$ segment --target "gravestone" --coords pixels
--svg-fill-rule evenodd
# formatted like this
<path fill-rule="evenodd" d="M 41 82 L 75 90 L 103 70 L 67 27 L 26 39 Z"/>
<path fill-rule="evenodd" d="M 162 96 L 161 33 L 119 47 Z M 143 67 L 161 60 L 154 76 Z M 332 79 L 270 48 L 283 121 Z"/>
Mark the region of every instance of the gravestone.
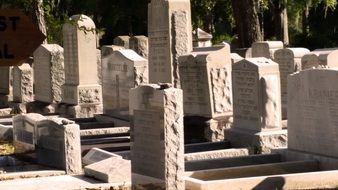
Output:
<path fill-rule="evenodd" d="M 36 133 L 37 126 L 38 122 L 43 120 L 47 118 L 39 114 L 31 113 L 27 114 L 23 114 L 19 115 L 13 117 L 13 142 L 15 149 L 15 153 L 23 153 L 33 151 L 35 150 L 35 145 L 37 140 Z"/>
<path fill-rule="evenodd" d="M 269 152 L 271 148 L 274 148 L 286 145 L 286 130 L 281 130 L 281 108 L 280 85 L 280 80 L 278 64 L 266 58 L 260 57 L 262 58 L 254 58 L 244 59 L 234 64 L 232 68 L 233 101 L 233 127 L 225 132 L 226 139 L 229 139 L 231 143 L 234 147 L 255 146 L 262 148 L 262 152 Z"/>
<path fill-rule="evenodd" d="M 303 56 L 302 61 L 302 70 L 314 68 L 313 67 L 318 68 L 320 65 L 325 66 L 327 66 L 331 68 L 335 68 L 338 67 L 338 64 L 336 60 L 338 59 L 338 49 L 336 48 L 329 48 L 325 49 L 317 49 Z"/>
<path fill-rule="evenodd" d="M 79 107 L 74 107 L 70 108 L 76 113 L 80 113 L 84 115 L 91 115 L 97 111 L 102 103 L 102 96 L 101 87 L 98 83 L 97 64 L 96 35 L 94 22 L 88 17 L 84 15 L 75 15 L 70 18 L 70 22 L 66 23 L 63 27 L 65 68 L 65 83 L 62 87 L 62 102 L 71 105 L 79 105 Z M 81 113 L 83 112 L 92 112 L 90 113 Z"/>
<path fill-rule="evenodd" d="M 83 158 L 82 160 L 83 164 L 88 165 L 99 162 L 103 160 L 107 159 L 111 157 L 115 157 L 122 158 L 121 156 L 104 150 L 97 148 L 92 148 Z"/>
<path fill-rule="evenodd" d="M 14 102 L 25 103 L 34 101 L 33 82 L 33 70 L 32 68 L 29 64 L 25 63 L 20 66 L 14 66 L 13 69 L 13 100 Z"/>
<path fill-rule="evenodd" d="M 81 156 L 80 134 L 80 130 L 79 125 L 72 121 L 62 118 L 52 118 L 50 119 L 46 119 L 38 122 L 38 124 L 36 127 L 37 131 L 36 135 L 37 139 L 36 145 L 37 161 L 40 164 L 65 170 L 67 174 L 78 174 L 82 173 Z"/>
<path fill-rule="evenodd" d="M 131 137 L 131 142 L 132 173 L 142 174 L 140 175 L 148 176 L 162 180 L 165 185 L 165 189 L 170 190 L 181 190 L 185 189 L 184 180 L 184 151 L 183 118 L 183 101 L 182 90 L 169 87 L 165 85 L 160 86 L 151 84 L 149 85 L 142 85 L 134 89 L 130 90 L 130 115 L 132 115 L 133 121 Z M 136 182 L 133 178 L 131 182 Z"/>
<path fill-rule="evenodd" d="M 123 46 L 109 45 L 105 45 L 101 47 L 101 55 L 102 59 L 107 56 L 108 56 L 114 52 L 114 51 L 126 49 L 127 48 L 121 47 Z"/>
<path fill-rule="evenodd" d="M 146 36 L 142 36 L 142 35 L 140 36 L 134 36 L 130 37 L 129 42 L 129 47 L 141 56 L 147 59 L 148 57 L 148 38 Z"/>
<path fill-rule="evenodd" d="M 338 144 L 337 124 L 338 120 L 337 110 L 338 102 L 338 88 L 333 81 L 337 81 L 338 69 L 311 69 L 290 75 L 288 79 L 288 149 L 310 153 L 337 158 L 338 158 L 337 144 Z"/>
<path fill-rule="evenodd" d="M 211 118 L 220 116 L 224 116 L 228 113 L 232 112 L 232 97 L 231 74 L 231 68 L 230 45 L 221 46 L 198 48 L 194 48 L 194 51 L 187 55 L 181 56 L 179 59 L 179 68 L 181 79 L 181 87 L 183 91 L 184 107 L 184 112 L 185 116 L 201 116 Z"/>
<path fill-rule="evenodd" d="M 149 49 L 149 83 L 172 83 L 175 87 L 179 87 L 180 83 L 178 67 L 178 57 L 190 53 L 192 50 L 192 30 L 191 21 L 190 0 L 152 0 L 148 7 L 148 27 Z"/>
<path fill-rule="evenodd" d="M 7 106 L 8 102 L 13 100 L 13 85 L 12 87 L 13 82 L 13 78 L 12 71 L 13 67 L 7 66 L 3 66 L 1 67 L 0 68 L 0 106 Z"/>
<path fill-rule="evenodd" d="M 128 36 L 118 36 L 114 38 L 113 43 L 115 45 L 124 47 L 125 49 L 129 49 L 129 41 L 130 37 Z"/>
<path fill-rule="evenodd" d="M 129 90 L 136 87 L 141 84 L 148 82 L 148 64 L 147 60 L 140 56 L 132 50 L 119 50 L 114 52 L 110 55 L 103 59 L 103 97 L 104 113 L 108 115 L 125 118 L 129 120 Z"/>
<path fill-rule="evenodd" d="M 240 54 L 234 53 L 232 53 L 230 54 L 232 63 L 233 64 L 240 61 L 244 59 L 244 58 L 239 55 Z"/>
<path fill-rule="evenodd" d="M 286 48 L 284 49 L 280 49 L 274 52 L 274 61 L 279 64 L 280 80 L 281 91 L 282 113 L 282 118 L 285 119 L 287 118 L 287 77 L 288 75 L 301 70 L 301 60 L 304 55 L 310 52 L 309 51 L 309 50 L 305 48 Z"/>
<path fill-rule="evenodd" d="M 208 47 L 212 46 L 212 42 L 211 41 L 213 37 L 212 34 L 210 34 L 206 32 L 199 28 L 197 28 L 197 29 L 193 31 L 193 47 Z"/>
<path fill-rule="evenodd" d="M 64 83 L 64 79 L 65 75 L 64 70 L 64 63 L 63 48 L 56 44 L 42 44 L 34 53 L 34 61 L 33 68 L 34 72 L 35 90 L 35 100 L 48 103 L 56 103 L 61 102 L 62 98 L 62 90 L 61 88 Z"/>
<path fill-rule="evenodd" d="M 97 49 L 97 68 L 98 80 L 98 84 L 102 85 L 102 61 L 101 54 L 101 50 Z"/>
<path fill-rule="evenodd" d="M 259 42 L 254 42 L 252 45 L 252 57 L 263 57 L 267 58 L 274 59 L 274 53 L 276 50 L 284 48 L 283 42 L 279 41 L 257 41 Z"/>

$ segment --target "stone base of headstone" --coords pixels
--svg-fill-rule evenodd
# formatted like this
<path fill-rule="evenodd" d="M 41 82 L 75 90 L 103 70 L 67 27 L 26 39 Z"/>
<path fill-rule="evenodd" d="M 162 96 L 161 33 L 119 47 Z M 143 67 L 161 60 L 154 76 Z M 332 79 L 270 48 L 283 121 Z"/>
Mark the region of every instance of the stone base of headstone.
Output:
<path fill-rule="evenodd" d="M 287 130 L 283 129 L 284 130 L 262 131 L 261 132 L 244 130 L 236 128 L 232 128 L 230 129 L 226 129 L 225 132 L 225 138 L 230 141 L 232 147 L 237 148 L 250 147 L 254 147 L 258 152 L 265 153 L 270 153 L 271 149 L 278 148 L 282 148 L 287 147 Z"/>
<path fill-rule="evenodd" d="M 206 140 L 210 142 L 213 142 L 224 141 L 224 130 L 231 127 L 233 123 L 233 119 L 232 115 L 227 115 L 229 116 L 225 116 L 213 118 L 209 118 L 197 116 L 185 116 L 184 118 L 185 142 L 193 142 Z"/>
<path fill-rule="evenodd" d="M 165 190 L 165 183 L 163 180 L 151 177 L 133 173 L 132 176 L 132 190 Z"/>
<path fill-rule="evenodd" d="M 11 102 L 9 106 L 12 108 L 12 113 L 15 114 L 27 113 L 27 103 L 21 103 Z"/>
<path fill-rule="evenodd" d="M 79 118 L 86 118 L 93 117 L 97 114 L 102 114 L 103 112 L 103 108 L 102 104 L 87 104 L 75 105 L 61 104 L 59 107 L 59 114 L 64 117 Z"/>
<path fill-rule="evenodd" d="M 49 114 L 57 114 L 58 112 L 58 104 L 54 103 L 46 103 L 38 101 L 34 101 L 34 102 L 27 103 L 27 112 L 32 113 L 39 113 L 44 115 Z"/>

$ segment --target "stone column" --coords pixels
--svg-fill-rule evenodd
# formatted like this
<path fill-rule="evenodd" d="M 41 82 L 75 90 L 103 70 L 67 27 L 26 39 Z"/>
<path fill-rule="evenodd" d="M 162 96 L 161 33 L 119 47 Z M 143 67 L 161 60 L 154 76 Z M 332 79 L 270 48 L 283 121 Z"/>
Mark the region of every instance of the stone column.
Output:
<path fill-rule="evenodd" d="M 133 118 L 131 151 L 132 163 L 132 172 L 138 174 L 162 180 L 166 190 L 185 190 L 184 177 L 184 156 L 183 103 L 182 90 L 168 87 L 169 86 L 147 85 L 142 85 L 134 89 L 130 90 L 130 113 Z"/>
<path fill-rule="evenodd" d="M 13 101 L 16 102 L 21 103 L 25 103 L 34 101 L 33 82 L 33 70 L 32 68 L 29 64 L 25 63 L 20 66 L 15 66 L 13 69 Z"/>

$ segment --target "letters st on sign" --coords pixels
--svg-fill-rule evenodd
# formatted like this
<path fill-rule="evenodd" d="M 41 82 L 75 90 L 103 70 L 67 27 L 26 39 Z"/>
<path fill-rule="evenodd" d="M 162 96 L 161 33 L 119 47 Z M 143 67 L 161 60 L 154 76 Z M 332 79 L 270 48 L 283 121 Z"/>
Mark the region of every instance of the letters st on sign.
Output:
<path fill-rule="evenodd" d="M 10 66 L 19 65 L 26 61 L 29 57 L 35 50 L 43 41 L 46 37 L 41 32 L 36 25 L 32 23 L 30 19 L 22 12 L 20 10 L 6 9 L 0 9 L 0 66 Z"/>

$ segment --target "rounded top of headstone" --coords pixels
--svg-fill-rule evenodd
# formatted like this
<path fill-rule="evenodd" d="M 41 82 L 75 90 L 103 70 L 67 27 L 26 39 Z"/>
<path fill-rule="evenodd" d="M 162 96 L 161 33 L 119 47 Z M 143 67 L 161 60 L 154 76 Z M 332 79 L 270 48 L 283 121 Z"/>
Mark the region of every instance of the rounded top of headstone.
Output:
<path fill-rule="evenodd" d="M 95 24 L 91 18 L 85 15 L 81 14 L 77 15 L 72 15 L 74 16 L 70 17 L 70 21 L 71 21 L 75 22 L 78 26 L 79 28 L 84 27 L 86 29 L 94 29 L 96 28 Z"/>

